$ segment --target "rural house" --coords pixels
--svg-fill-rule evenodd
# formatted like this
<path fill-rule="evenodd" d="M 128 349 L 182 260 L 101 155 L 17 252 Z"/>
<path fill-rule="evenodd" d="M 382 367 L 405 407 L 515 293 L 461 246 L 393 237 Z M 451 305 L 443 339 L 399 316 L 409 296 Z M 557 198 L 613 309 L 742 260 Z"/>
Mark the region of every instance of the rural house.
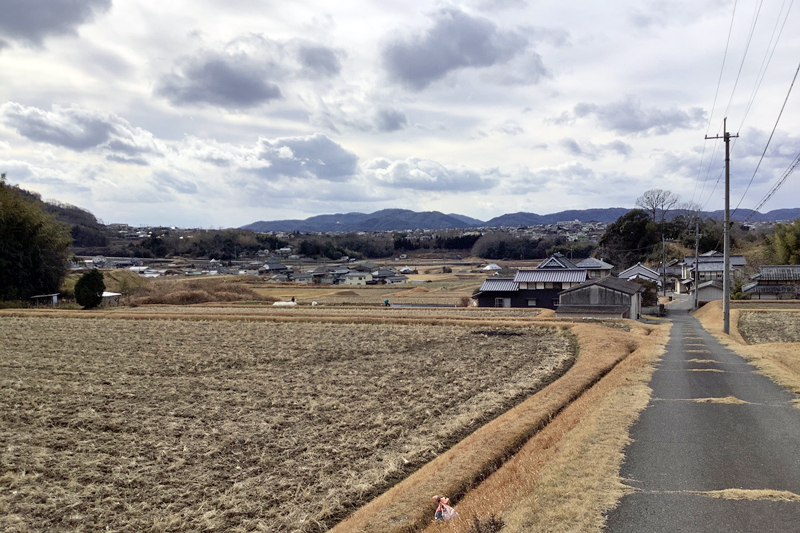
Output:
<path fill-rule="evenodd" d="M 590 280 L 602 278 L 610 276 L 614 265 L 605 262 L 601 259 L 592 258 L 588 258 L 581 261 L 576 264 L 577 268 L 584 269 L 587 271 L 587 276 Z"/>
<path fill-rule="evenodd" d="M 661 286 L 660 276 L 658 272 L 640 263 L 637 264 L 621 272 L 617 277 L 621 279 L 631 281 L 635 279 L 639 279 L 656 282 L 659 287 Z"/>
<path fill-rule="evenodd" d="M 514 281 L 513 278 L 487 278 L 483 283 L 479 290 L 472 297 L 476 299 L 478 307 L 497 307 L 506 308 L 527 306 L 527 301 L 519 296 L 519 284 Z"/>
<path fill-rule="evenodd" d="M 713 250 L 698 256 L 697 261 L 697 266 L 699 283 L 715 279 L 722 280 L 724 268 L 724 253 Z M 686 256 L 681 264 L 681 276 L 683 280 L 693 280 L 695 268 L 695 256 Z M 746 264 L 746 259 L 741 255 L 731 255 L 729 256 L 731 270 L 734 274 L 740 271 Z"/>
<path fill-rule="evenodd" d="M 561 292 L 558 297 L 560 301 L 555 314 L 559 317 L 623 318 L 638 319 L 641 313 L 642 301 L 642 294 L 645 289 L 641 284 L 610 276 L 592 280 Z"/>
<path fill-rule="evenodd" d="M 504 278 L 486 279 L 480 290 L 474 295 L 480 307 L 530 307 L 554 309 L 558 306 L 558 295 L 561 291 L 583 283 L 587 278 L 587 271 L 578 267 L 561 254 L 557 253 L 547 259 L 534 269 L 523 269 L 518 271 L 513 279 Z"/>
<path fill-rule="evenodd" d="M 800 265 L 764 265 L 759 268 L 759 273 L 752 276 L 752 282 L 743 287 L 743 292 L 748 295 L 754 300 L 769 300 L 800 299 Z"/>

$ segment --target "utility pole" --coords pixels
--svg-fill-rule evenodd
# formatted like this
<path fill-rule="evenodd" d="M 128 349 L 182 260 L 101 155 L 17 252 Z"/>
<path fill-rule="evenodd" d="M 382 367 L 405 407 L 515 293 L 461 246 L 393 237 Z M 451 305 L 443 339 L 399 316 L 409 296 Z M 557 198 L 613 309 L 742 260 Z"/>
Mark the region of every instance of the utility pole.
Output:
<path fill-rule="evenodd" d="M 666 296 L 667 287 L 666 289 L 667 282 L 666 263 L 665 240 L 665 236 L 662 228 L 662 290 L 662 296 Z"/>
<path fill-rule="evenodd" d="M 705 137 L 707 139 L 724 139 L 725 145 L 725 198 L 724 221 L 724 251 L 723 294 L 723 330 L 725 334 L 730 334 L 730 223 L 730 137 L 738 137 L 738 134 L 732 136 L 727 130 L 727 118 L 725 116 L 723 126 L 723 136 Z"/>
<path fill-rule="evenodd" d="M 699 239 L 701 235 L 699 232 L 699 219 L 696 219 L 696 236 L 694 269 L 693 275 L 694 281 L 693 285 L 694 291 L 693 297 L 694 301 L 693 309 L 697 309 L 699 304 L 698 297 L 697 286 L 699 282 L 699 270 L 698 266 L 699 260 Z M 699 218 L 699 211 L 698 216 Z"/>

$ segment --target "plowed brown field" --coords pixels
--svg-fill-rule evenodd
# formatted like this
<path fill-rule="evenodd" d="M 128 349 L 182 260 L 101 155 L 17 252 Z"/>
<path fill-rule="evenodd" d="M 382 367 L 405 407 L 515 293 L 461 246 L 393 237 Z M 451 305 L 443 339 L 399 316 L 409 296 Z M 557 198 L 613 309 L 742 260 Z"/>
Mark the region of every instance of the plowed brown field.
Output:
<path fill-rule="evenodd" d="M 2 531 L 322 531 L 474 430 L 559 376 L 575 357 L 574 339 L 556 330 L 536 327 L 492 329 L 485 326 L 245 322 L 206 320 L 150 320 L 1 317 L 0 326 L 0 516 Z"/>

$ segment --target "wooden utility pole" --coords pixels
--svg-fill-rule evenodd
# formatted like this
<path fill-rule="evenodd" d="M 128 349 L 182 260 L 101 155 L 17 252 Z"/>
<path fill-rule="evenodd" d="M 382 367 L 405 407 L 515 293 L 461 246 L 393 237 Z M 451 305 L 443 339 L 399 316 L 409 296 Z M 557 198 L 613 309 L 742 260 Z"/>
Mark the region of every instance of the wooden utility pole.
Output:
<path fill-rule="evenodd" d="M 727 117 L 724 117 L 723 136 L 705 137 L 707 139 L 724 139 L 725 145 L 725 198 L 724 221 L 724 251 L 723 294 L 723 330 L 725 334 L 730 334 L 730 223 L 730 137 L 736 138 L 738 135 L 731 135 L 727 130 Z"/>
<path fill-rule="evenodd" d="M 700 236 L 699 229 L 699 219 L 696 219 L 696 231 L 695 256 L 693 278 L 694 278 L 693 289 L 694 289 L 693 294 L 694 303 L 693 308 L 696 310 L 699 304 L 698 297 L 697 286 L 699 282 L 699 240 Z M 698 216 L 699 218 L 699 211 Z"/>

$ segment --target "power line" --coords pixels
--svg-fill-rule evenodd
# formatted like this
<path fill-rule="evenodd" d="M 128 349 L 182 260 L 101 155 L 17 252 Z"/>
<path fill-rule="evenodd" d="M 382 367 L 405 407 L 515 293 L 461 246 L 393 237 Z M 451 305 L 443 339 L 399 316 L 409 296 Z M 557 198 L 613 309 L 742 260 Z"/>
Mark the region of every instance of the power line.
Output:
<path fill-rule="evenodd" d="M 734 4 L 724 53 L 717 86 L 714 97 L 705 135 L 708 136 L 712 122 L 720 87 L 729 48 L 738 0 L 734 0 Z M 694 201 L 696 191 L 699 180 L 699 174 L 702 169 L 707 142 L 705 142 L 703 148 L 698 173 L 695 180 L 695 190 L 693 193 L 691 201 Z M 711 162 L 709 162 L 709 169 L 706 173 L 706 177 L 703 182 L 703 187 L 700 193 L 700 197 L 702 197 L 710 170 Z M 712 154 L 712 162 L 716 151 L 716 143 L 715 148 Z"/>
<path fill-rule="evenodd" d="M 774 36 L 778 28 L 783 10 L 787 0 L 784 0 L 780 10 L 771 36 L 758 74 L 756 77 L 756 81 L 738 131 L 741 131 L 757 94 L 763 81 L 772 58 L 777 47 L 778 42 L 782 34 L 790 12 L 793 5 L 794 0 L 790 2 L 779 31 L 777 37 Z M 770 50 L 770 43 L 772 46 Z M 773 44 L 773 38 L 775 39 Z"/>
<path fill-rule="evenodd" d="M 751 213 L 745 220 L 746 221 L 750 219 L 775 193 L 783 184 L 786 180 L 800 163 L 800 154 L 799 154 L 783 175 L 768 193 L 762 200 L 753 210 Z"/>
<path fill-rule="evenodd" d="M 747 193 L 762 162 L 775 132 L 792 90 L 794 84 L 797 78 L 798 73 L 800 73 L 800 63 L 798 66 L 778 116 L 760 159 L 744 193 L 743 193 L 742 197 L 734 210 L 734 214 L 738 209 Z"/>

